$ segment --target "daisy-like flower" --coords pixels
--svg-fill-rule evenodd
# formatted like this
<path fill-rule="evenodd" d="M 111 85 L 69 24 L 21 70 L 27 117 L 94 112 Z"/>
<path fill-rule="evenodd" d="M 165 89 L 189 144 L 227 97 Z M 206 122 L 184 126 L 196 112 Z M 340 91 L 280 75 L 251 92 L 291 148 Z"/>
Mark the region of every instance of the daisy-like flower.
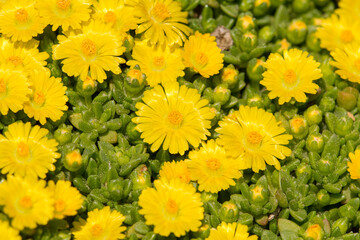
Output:
<path fill-rule="evenodd" d="M 0 0 L 0 9 L 2 9 L 7 0 Z"/>
<path fill-rule="evenodd" d="M 47 189 L 54 200 L 54 218 L 62 219 L 66 216 L 72 216 L 77 214 L 77 210 L 82 206 L 83 201 L 82 196 L 79 191 L 75 188 L 71 186 L 71 182 L 67 181 L 59 180 L 56 184 L 52 181 L 49 180 Z"/>
<path fill-rule="evenodd" d="M 21 177 L 27 176 L 45 178 L 47 172 L 56 170 L 54 164 L 55 159 L 60 157 L 60 155 L 57 151 L 57 147 L 58 143 L 53 139 L 49 139 L 45 136 L 48 134 L 48 130 L 37 126 L 31 127 L 30 122 L 25 123 L 17 122 L 8 126 L 8 130 L 2 135 L 0 135 L 0 166 L 2 174 L 14 174 Z"/>
<path fill-rule="evenodd" d="M 14 43 L 5 39 L 6 38 L 0 38 L 0 63 L 4 64 L 8 68 L 12 70 L 17 70 L 23 72 L 27 76 L 33 73 L 33 70 L 43 70 L 46 65 L 47 64 L 46 60 L 50 56 L 45 52 L 39 52 L 38 47 L 38 42 L 33 39 L 25 43 Z"/>
<path fill-rule="evenodd" d="M 188 12 L 181 12 L 181 6 L 180 2 L 172 0 L 138 0 L 136 4 L 135 3 L 134 15 L 140 19 L 138 21 L 139 25 L 135 32 L 138 34 L 143 33 L 144 37 L 149 40 L 152 45 L 159 44 L 162 46 L 177 44 L 181 46 L 186 37 L 191 33 L 191 29 L 186 24 L 188 23 L 187 18 Z"/>
<path fill-rule="evenodd" d="M 321 27 L 317 28 L 316 37 L 320 38 L 320 46 L 329 50 L 329 51 L 333 51 L 337 48 L 344 48 L 345 46 L 354 42 L 360 42 L 360 34 L 358 30 L 360 27 L 360 20 L 357 19 L 350 15 L 339 15 L 333 14 L 329 18 L 322 20 Z"/>
<path fill-rule="evenodd" d="M 196 192 L 195 188 L 192 185 L 182 182 L 178 179 L 174 179 L 169 182 L 162 180 L 155 180 L 154 183 L 155 188 L 148 188 L 143 190 L 139 198 L 139 206 L 143 208 L 138 212 L 144 215 L 147 225 L 154 225 L 154 232 L 164 236 L 169 236 L 171 232 L 177 237 L 185 235 L 187 231 L 197 231 L 201 225 L 201 221 L 204 217 L 203 213 L 204 211 L 201 200 L 200 194 Z"/>
<path fill-rule="evenodd" d="M 37 224 L 45 225 L 53 216 L 53 204 L 54 202 L 45 188 L 46 181 L 42 180 L 38 181 L 37 178 L 22 178 L 9 175 L 6 180 L 0 184 L 0 205 L 4 205 L 3 211 L 12 219 L 11 224 L 14 228 L 21 230 L 26 227 L 31 229 L 36 228 Z"/>
<path fill-rule="evenodd" d="M 19 234 L 19 231 L 9 226 L 9 223 L 6 221 L 0 221 L 0 239 L 13 240 L 21 240 L 21 238 Z"/>
<path fill-rule="evenodd" d="M 159 83 L 171 82 L 175 82 L 179 76 L 185 76 L 183 71 L 185 67 L 182 63 L 181 53 L 179 48 L 175 48 L 171 49 L 168 47 L 158 47 L 149 45 L 146 41 L 136 41 L 135 46 L 133 49 L 132 56 L 134 60 L 130 60 L 127 64 L 133 67 L 136 65 L 140 66 L 142 72 L 145 73 L 148 84 L 153 87 Z"/>
<path fill-rule="evenodd" d="M 111 211 L 109 205 L 100 210 L 96 209 L 88 213 L 88 217 L 86 221 L 75 222 L 73 232 L 75 240 L 94 240 L 101 239 L 114 240 L 121 239 L 125 238 L 124 232 L 126 228 L 122 224 L 125 218 L 122 214 L 115 210 Z"/>
<path fill-rule="evenodd" d="M 178 162 L 173 161 L 171 162 L 165 162 L 161 169 L 159 173 L 160 177 L 166 179 L 167 181 L 171 181 L 169 180 L 177 178 L 179 179 L 183 182 L 185 183 L 189 183 L 190 181 L 190 173 L 188 169 L 187 165 L 185 161 L 176 161 Z"/>
<path fill-rule="evenodd" d="M 46 118 L 50 118 L 51 120 L 56 121 L 60 119 L 64 112 L 62 112 L 68 109 L 66 103 L 68 99 L 65 94 L 66 88 L 62 83 L 60 78 L 50 77 L 50 73 L 45 71 L 39 71 L 30 76 L 31 87 L 32 91 L 29 101 L 24 104 L 24 111 L 30 118 L 33 117 L 37 120 L 39 120 L 41 124 L 46 124 Z"/>
<path fill-rule="evenodd" d="M 131 29 L 135 29 L 137 26 L 137 19 L 134 15 L 134 11 L 133 7 L 127 6 L 123 0 L 93 0 L 93 4 L 95 12 L 93 16 L 94 18 L 112 26 L 115 30 L 121 33 L 125 33 Z"/>
<path fill-rule="evenodd" d="M 37 7 L 40 15 L 45 19 L 47 23 L 52 25 L 52 30 L 55 31 L 60 25 L 65 32 L 71 27 L 73 29 L 81 29 L 81 23 L 89 20 L 90 16 L 91 8 L 91 0 L 38 0 Z"/>
<path fill-rule="evenodd" d="M 231 185 L 235 185 L 234 177 L 236 179 L 242 176 L 239 165 L 237 160 L 226 155 L 225 149 L 216 144 L 216 142 L 212 139 L 206 143 L 202 143 L 202 147 L 200 149 L 189 152 L 189 159 L 187 162 L 188 168 L 190 172 L 191 180 L 196 180 L 199 184 L 199 191 L 205 191 L 215 193 L 227 189 Z"/>
<path fill-rule="evenodd" d="M 248 226 L 237 223 L 228 223 L 222 222 L 215 230 L 214 228 L 210 230 L 210 234 L 208 238 L 205 240 L 256 240 L 259 238 L 255 235 L 249 236 L 248 230 Z"/>
<path fill-rule="evenodd" d="M 180 153 L 182 156 L 189 148 L 189 144 L 196 148 L 202 140 L 206 140 L 206 136 L 211 134 L 208 130 L 211 126 L 210 120 L 216 115 L 207 107 L 208 101 L 202 98 L 196 89 L 187 88 L 184 84 L 180 87 L 177 82 L 168 82 L 162 86 L 158 85 L 152 89 L 144 92 L 143 102 L 136 103 L 137 112 L 136 113 L 137 117 L 133 118 L 132 121 L 137 124 L 136 130 L 142 133 L 141 136 L 145 142 L 151 144 L 151 151 L 156 151 L 162 146 L 164 150 L 169 150 L 171 154 Z"/>
<path fill-rule="evenodd" d="M 38 12 L 35 8 L 35 1 L 31 0 L 21 0 L 17 1 L 7 1 L 2 8 L 2 11 L 0 11 L 0 32 L 7 37 L 11 37 L 12 41 L 21 41 L 25 42 L 31 39 L 41 33 L 46 25 L 44 19 L 39 16 Z"/>
<path fill-rule="evenodd" d="M 334 11 L 340 15 L 348 15 L 353 17 L 354 18 L 360 18 L 360 1 L 346 0 L 342 0 L 337 4 L 339 4 L 339 8 L 338 8 Z"/>
<path fill-rule="evenodd" d="M 20 72 L 7 69 L 3 68 L 0 68 L 0 112 L 2 115 L 6 115 L 9 109 L 14 112 L 16 112 L 23 109 L 23 105 L 28 99 L 27 95 L 31 93 L 31 91 L 29 88 L 29 84 L 26 77 Z"/>
<path fill-rule="evenodd" d="M 215 130 L 220 134 L 218 141 L 219 144 L 223 146 L 229 155 L 238 159 L 239 169 L 245 169 L 252 168 L 254 172 L 258 172 L 260 170 L 264 170 L 266 166 L 265 162 L 270 165 L 274 165 L 276 169 L 280 169 L 280 162 L 276 159 L 283 159 L 287 156 L 291 156 L 291 150 L 283 145 L 287 145 L 292 138 L 291 134 L 285 134 L 285 127 L 279 126 L 280 122 L 277 122 L 274 115 L 256 107 L 245 106 L 241 105 L 238 111 L 236 111 L 219 122 L 220 127 Z"/>
<path fill-rule="evenodd" d="M 352 82 L 355 82 L 360 83 L 360 44 L 358 43 L 353 43 L 355 44 L 348 45 L 343 48 L 345 49 L 335 49 L 331 54 L 333 57 L 335 61 L 331 61 L 330 64 L 338 68 L 339 69 L 335 72 L 340 75 L 342 79 L 347 79 Z"/>
<path fill-rule="evenodd" d="M 220 48 L 217 45 L 215 40 L 216 38 L 208 33 L 206 34 L 202 34 L 196 31 L 195 35 L 190 36 L 188 40 L 184 43 L 183 59 L 185 67 L 189 67 L 203 76 L 207 78 L 215 74 L 219 73 L 223 66 L 223 55 Z"/>
<path fill-rule="evenodd" d="M 264 85 L 269 92 L 269 98 L 272 99 L 279 97 L 279 104 L 283 104 L 290 101 L 293 97 L 297 102 L 306 102 L 307 98 L 305 93 L 315 94 L 319 86 L 312 82 L 322 77 L 321 71 L 319 68 L 320 63 L 315 61 L 312 56 L 308 56 L 309 54 L 298 49 L 290 49 L 289 51 L 285 50 L 282 57 L 279 53 L 274 53 L 270 55 L 264 66 L 267 70 L 263 74 L 264 79 L 259 82 Z"/>
<path fill-rule="evenodd" d="M 58 36 L 59 44 L 53 47 L 53 60 L 63 59 L 63 71 L 70 76 L 80 76 L 81 80 L 85 81 L 88 76 L 95 79 L 101 83 L 106 79 L 106 75 L 105 71 L 111 71 L 116 74 L 122 73 L 119 64 L 125 62 L 122 58 L 118 57 L 124 52 L 125 48 L 121 46 L 122 41 L 120 35 L 115 34 L 111 31 L 110 27 L 102 23 L 92 21 L 88 26 L 84 27 L 82 34 L 75 35 L 72 33 L 67 37 L 61 35 Z"/>
<path fill-rule="evenodd" d="M 360 179 L 360 150 L 358 149 L 354 152 L 356 153 L 349 153 L 349 157 L 351 161 L 347 163 L 348 168 L 348 172 L 349 172 L 352 179 Z"/>

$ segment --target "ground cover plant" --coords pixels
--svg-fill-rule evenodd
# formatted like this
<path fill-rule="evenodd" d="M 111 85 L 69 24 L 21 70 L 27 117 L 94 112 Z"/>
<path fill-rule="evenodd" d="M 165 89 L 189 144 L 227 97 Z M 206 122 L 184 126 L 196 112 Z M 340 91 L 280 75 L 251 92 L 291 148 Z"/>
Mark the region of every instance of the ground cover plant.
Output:
<path fill-rule="evenodd" d="M 353 0 L 56 0 L 0 0 L 0 239 L 8 240 L 31 239 L 37 240 L 100 239 L 161 240 L 165 239 L 252 240 L 258 239 L 271 240 L 319 240 L 326 239 L 353 240 L 360 239 L 360 132 L 360 1 Z"/>

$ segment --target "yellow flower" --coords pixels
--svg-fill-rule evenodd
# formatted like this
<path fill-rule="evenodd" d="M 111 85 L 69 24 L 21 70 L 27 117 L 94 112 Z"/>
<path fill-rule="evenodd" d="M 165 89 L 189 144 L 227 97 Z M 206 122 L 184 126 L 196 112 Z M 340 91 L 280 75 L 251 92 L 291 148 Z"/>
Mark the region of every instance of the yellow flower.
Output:
<path fill-rule="evenodd" d="M 51 120 L 56 121 L 60 119 L 64 111 L 68 109 L 66 103 L 68 99 L 65 94 L 66 88 L 62 83 L 60 78 L 50 77 L 50 73 L 45 71 L 39 71 L 30 76 L 30 79 L 32 91 L 29 101 L 24 104 L 24 111 L 30 118 L 33 117 L 37 120 L 39 120 L 41 124 L 46 124 L 46 118 L 50 118 Z"/>
<path fill-rule="evenodd" d="M 0 9 L 3 9 L 3 7 L 6 2 L 7 1 L 9 0 L 0 0 Z"/>
<path fill-rule="evenodd" d="M 312 238 L 314 240 L 318 240 L 322 239 L 322 229 L 319 224 L 312 224 L 314 225 L 310 225 L 307 229 L 305 233 L 305 236 L 308 237 Z"/>
<path fill-rule="evenodd" d="M 7 221 L 0 221 L 0 239 L 9 240 L 20 240 L 22 239 L 19 234 L 19 231 L 10 227 Z"/>
<path fill-rule="evenodd" d="M 199 185 L 199 191 L 205 191 L 215 193 L 227 189 L 231 185 L 235 185 L 234 177 L 236 179 L 242 176 L 239 165 L 237 162 L 237 160 L 226 155 L 225 149 L 216 144 L 215 140 L 210 140 L 206 143 L 202 143 L 202 147 L 198 150 L 191 151 L 189 154 L 189 159 L 187 162 L 190 173 L 191 179 L 198 181 Z"/>
<path fill-rule="evenodd" d="M 185 183 L 189 183 L 190 181 L 190 173 L 186 164 L 185 161 L 176 161 L 178 162 L 173 161 L 171 162 L 165 162 L 161 169 L 159 173 L 160 177 L 169 181 L 172 179 L 178 178 L 181 181 Z"/>
<path fill-rule="evenodd" d="M 255 235 L 249 236 L 248 229 L 247 225 L 243 225 L 238 223 L 228 223 L 222 222 L 215 230 L 214 228 L 210 230 L 210 234 L 208 238 L 205 239 L 208 240 L 256 240 L 259 238 Z"/>
<path fill-rule="evenodd" d="M 46 59 L 50 56 L 45 52 L 39 52 L 38 47 L 38 42 L 33 39 L 29 41 L 25 44 L 25 43 L 20 44 L 9 41 L 4 38 L 0 38 L 0 63 L 5 64 L 7 68 L 9 68 L 13 70 L 17 70 L 23 72 L 27 76 L 33 73 L 34 70 L 43 70 L 45 69 L 49 71 L 47 68 L 43 68 L 47 65 Z"/>
<path fill-rule="evenodd" d="M 348 0 L 342 0 L 338 3 L 339 7 L 334 11 L 340 15 L 347 15 L 352 16 L 353 20 L 355 18 L 360 19 L 360 1 Z"/>
<path fill-rule="evenodd" d="M 37 11 L 34 6 L 36 1 L 30 0 L 20 0 L 18 1 L 7 1 L 4 5 L 2 10 L 0 13 L 0 31 L 4 36 L 11 37 L 11 41 L 21 41 L 25 42 L 42 33 L 46 23 L 43 18 L 40 17 Z"/>
<path fill-rule="evenodd" d="M 339 15 L 334 14 L 328 18 L 323 20 L 320 27 L 317 29 L 316 36 L 321 40 L 320 45 L 323 48 L 325 48 L 331 51 L 335 50 L 337 47 L 343 49 L 345 46 L 354 42 L 360 42 L 360 34 L 358 30 L 360 27 L 360 21 L 350 15 Z"/>
<path fill-rule="evenodd" d="M 47 23 L 53 25 L 51 30 L 55 31 L 60 25 L 63 31 L 67 31 L 70 27 L 74 29 L 81 29 L 81 23 L 89 20 L 91 11 L 90 6 L 91 5 L 89 0 L 38 0 L 37 7 L 40 15 L 45 19 Z"/>
<path fill-rule="evenodd" d="M 340 75 L 342 79 L 347 79 L 352 82 L 355 82 L 360 83 L 360 45 L 358 42 L 353 44 L 345 46 L 343 50 L 338 48 L 334 50 L 331 54 L 333 57 L 335 61 L 331 61 L 330 64 L 338 68 L 339 69 L 335 72 Z"/>
<path fill-rule="evenodd" d="M 14 112 L 16 112 L 23 109 L 23 105 L 28 99 L 27 95 L 31 93 L 27 79 L 21 72 L 7 69 L 0 68 L 0 112 L 3 116 L 7 114 L 9 109 Z"/>
<path fill-rule="evenodd" d="M 201 74 L 202 76 L 207 78 L 215 74 L 219 73 L 223 66 L 223 55 L 220 48 L 217 45 L 215 41 L 215 37 L 208 34 L 202 34 L 196 31 L 195 35 L 190 36 L 188 41 L 186 41 L 184 45 L 183 58 L 184 63 L 185 67 L 188 67 Z"/>
<path fill-rule="evenodd" d="M 352 179 L 360 179 L 360 151 L 358 148 L 355 152 L 355 154 L 353 153 L 349 153 L 349 156 L 351 161 L 347 163 L 348 168 L 348 172 L 349 172 Z"/>
<path fill-rule="evenodd" d="M 38 181 L 36 178 L 22 178 L 9 175 L 6 180 L 0 184 L 0 204 L 5 206 L 3 212 L 12 218 L 11 225 L 15 228 L 21 230 L 26 227 L 33 229 L 38 224 L 44 225 L 51 219 L 53 218 L 53 200 L 45 189 L 46 182 L 43 180 Z"/>
<path fill-rule="evenodd" d="M 53 139 L 49 139 L 45 136 L 48 134 L 48 130 L 37 126 L 31 127 L 30 122 L 25 123 L 17 122 L 8 126 L 8 130 L 2 135 L 0 135 L 0 168 L 2 168 L 1 174 L 14 174 L 21 177 L 27 176 L 45 178 L 47 172 L 56 170 L 54 164 L 55 158 L 59 158 L 61 156 L 57 151 L 57 147 L 58 143 Z"/>
<path fill-rule="evenodd" d="M 278 53 L 274 53 L 270 55 L 264 66 L 267 70 L 263 74 L 264 79 L 259 82 L 264 85 L 269 92 L 269 98 L 272 99 L 279 97 L 279 104 L 283 104 L 290 101 L 293 97 L 297 102 L 306 102 L 307 98 L 305 93 L 315 94 L 319 86 L 312 82 L 322 77 L 321 71 L 319 68 L 319 63 L 314 60 L 312 56 L 308 56 L 308 53 L 297 49 L 291 49 L 288 51 L 284 50 L 283 57 Z"/>
<path fill-rule="evenodd" d="M 125 6 L 124 0 L 93 0 L 93 4 L 95 12 L 93 16 L 94 18 L 99 20 L 105 23 L 110 25 L 112 27 L 117 31 L 124 33 L 131 29 L 135 29 L 137 26 L 137 19 L 134 15 L 134 11 L 133 7 Z"/>
<path fill-rule="evenodd" d="M 62 219 L 66 216 L 72 216 L 77 214 L 77 210 L 82 206 L 83 201 L 82 196 L 79 191 L 75 188 L 71 186 L 71 182 L 67 181 L 59 180 L 56 184 L 52 181 L 48 181 L 48 190 L 50 194 L 54 200 L 54 218 Z"/>
<path fill-rule="evenodd" d="M 176 82 L 178 76 L 184 76 L 183 68 L 185 68 L 182 62 L 181 54 L 179 48 L 171 49 L 168 47 L 159 47 L 148 45 L 146 41 L 136 41 L 132 54 L 134 60 L 130 60 L 127 64 L 133 67 L 136 65 L 140 66 L 142 72 L 145 73 L 147 81 L 150 86 L 154 86 L 159 83 L 172 82 Z"/>
<path fill-rule="evenodd" d="M 223 146 L 229 155 L 238 159 L 239 169 L 245 169 L 252 168 L 254 172 L 258 172 L 260 170 L 264 170 L 266 166 L 265 162 L 270 165 L 274 165 L 276 169 L 280 169 L 280 162 L 276 159 L 285 159 L 286 156 L 290 156 L 291 150 L 283 145 L 287 145 L 292 138 L 291 134 L 285 134 L 285 128 L 279 126 L 280 122 L 277 122 L 273 114 L 266 112 L 262 109 L 241 105 L 238 111 L 236 111 L 219 122 L 220 127 L 215 130 L 220 134 L 218 141 L 219 144 Z"/>
<path fill-rule="evenodd" d="M 88 213 L 88 217 L 86 222 L 81 221 L 80 223 L 74 223 L 75 227 L 73 233 L 76 240 L 95 240 L 102 239 L 113 240 L 122 239 L 126 236 L 123 233 L 126 229 L 122 224 L 125 218 L 122 214 L 115 210 L 111 211 L 109 205 L 100 210 L 96 209 Z"/>
<path fill-rule="evenodd" d="M 187 20 L 188 12 L 181 12 L 181 6 L 180 2 L 172 0 L 139 0 L 135 5 L 134 15 L 140 19 L 138 21 L 139 25 L 135 32 L 139 34 L 143 33 L 144 37 L 153 45 L 158 44 L 162 46 L 170 46 L 174 44 L 177 44 L 181 46 L 186 37 L 191 33 L 191 29 L 186 25 L 188 22 Z"/>
<path fill-rule="evenodd" d="M 147 225 L 154 225 L 154 232 L 167 237 L 171 232 L 177 237 L 185 235 L 187 231 L 197 231 L 201 225 L 201 221 L 204 217 L 203 213 L 204 211 L 201 200 L 200 194 L 196 192 L 195 188 L 192 185 L 182 182 L 178 179 L 172 179 L 170 182 L 161 180 L 155 180 L 154 183 L 155 188 L 148 188 L 143 190 L 139 198 L 139 205 L 142 209 L 138 212 L 144 215 Z"/>
<path fill-rule="evenodd" d="M 72 33 L 67 37 L 60 35 L 58 36 L 59 44 L 53 47 L 53 60 L 63 59 L 63 71 L 70 76 L 80 76 L 81 80 L 85 81 L 88 75 L 93 79 L 95 79 L 101 83 L 106 79 L 106 75 L 105 71 L 111 71 L 118 75 L 121 71 L 119 64 L 125 61 L 119 57 L 124 52 L 125 48 L 121 46 L 122 41 L 120 35 L 114 34 L 108 26 L 98 22 L 92 22 L 83 28 L 83 33 L 76 35 Z"/>
<path fill-rule="evenodd" d="M 189 143 L 194 147 L 198 146 L 202 140 L 206 140 L 206 136 L 211 134 L 208 130 L 210 127 L 210 121 L 216 114 L 210 111 L 210 107 L 207 107 L 208 101 L 199 97 L 201 97 L 197 90 L 188 88 L 182 84 L 181 88 L 177 82 L 168 82 L 162 86 L 158 85 L 152 89 L 144 92 L 143 102 L 136 103 L 137 112 L 136 113 L 137 117 L 133 118 L 132 121 L 137 124 L 136 130 L 142 133 L 141 136 L 146 143 L 152 144 L 151 151 L 156 151 L 162 146 L 164 150 L 169 150 L 171 154 L 180 153 L 182 156 L 189 148 Z"/>

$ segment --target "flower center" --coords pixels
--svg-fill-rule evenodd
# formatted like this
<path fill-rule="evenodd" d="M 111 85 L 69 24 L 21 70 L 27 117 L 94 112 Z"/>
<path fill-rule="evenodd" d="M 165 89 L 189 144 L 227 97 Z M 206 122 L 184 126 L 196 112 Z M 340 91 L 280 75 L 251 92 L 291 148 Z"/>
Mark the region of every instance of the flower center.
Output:
<path fill-rule="evenodd" d="M 183 173 L 185 174 L 180 175 L 179 178 L 181 181 L 185 183 L 189 183 L 190 182 L 190 178 L 189 174 Z"/>
<path fill-rule="evenodd" d="M 261 143 L 261 142 L 263 138 L 257 131 L 252 131 L 248 133 L 247 137 L 247 141 L 251 144 L 256 145 L 260 143 Z"/>
<path fill-rule="evenodd" d="M 68 10 L 71 4 L 71 0 L 57 0 L 56 3 L 57 7 L 62 10 Z"/>
<path fill-rule="evenodd" d="M 155 66 L 159 68 L 162 67 L 163 67 L 163 66 L 165 62 L 165 61 L 164 57 L 160 56 L 162 57 L 154 57 L 154 61 L 153 62 Z"/>
<path fill-rule="evenodd" d="M 356 63 L 354 63 L 357 70 L 360 70 L 360 58 L 359 58 L 354 62 Z"/>
<path fill-rule="evenodd" d="M 6 84 L 4 80 L 5 79 L 0 78 L 0 93 L 2 93 L 6 92 Z"/>
<path fill-rule="evenodd" d="M 21 198 L 20 203 L 21 207 L 28 209 L 32 207 L 32 202 L 31 197 L 27 196 L 23 196 L 25 197 Z"/>
<path fill-rule="evenodd" d="M 208 58 L 206 54 L 202 52 L 200 52 L 196 54 L 195 59 L 197 63 L 198 64 L 202 66 L 206 65 L 207 64 L 209 59 Z"/>
<path fill-rule="evenodd" d="M 26 10 L 22 8 L 21 8 L 17 10 L 16 9 L 15 15 L 15 19 L 20 22 L 26 22 L 28 20 L 29 16 Z"/>
<path fill-rule="evenodd" d="M 354 37 L 351 31 L 349 30 L 343 30 L 341 33 L 341 40 L 345 43 L 349 43 L 353 41 Z"/>
<path fill-rule="evenodd" d="M 56 201 L 54 205 L 55 210 L 56 212 L 60 212 L 64 211 L 65 207 L 65 202 L 62 200 L 60 199 Z"/>
<path fill-rule="evenodd" d="M 115 23 L 116 21 L 116 15 L 113 11 L 109 11 L 105 14 L 104 19 L 104 21 L 107 23 Z"/>
<path fill-rule="evenodd" d="M 168 115 L 168 121 L 173 125 L 177 125 L 181 124 L 183 120 L 183 116 L 179 111 L 175 110 L 173 111 L 171 111 Z"/>
<path fill-rule="evenodd" d="M 153 15 L 157 21 L 162 22 L 168 18 L 170 17 L 170 13 L 168 9 L 164 3 L 156 3 L 156 4 L 152 10 L 151 13 L 151 15 Z"/>
<path fill-rule="evenodd" d="M 91 56 L 95 54 L 97 50 L 96 44 L 91 40 L 90 39 L 86 39 L 82 41 L 81 45 L 81 49 L 83 53 L 87 56 Z"/>
<path fill-rule="evenodd" d="M 178 211 L 178 206 L 176 202 L 174 200 L 170 199 L 169 199 L 166 204 L 166 211 L 171 214 L 176 214 Z"/>
<path fill-rule="evenodd" d="M 92 235 L 96 237 L 96 236 L 100 236 L 103 231 L 103 229 L 100 224 L 95 224 L 91 227 L 90 231 Z"/>
<path fill-rule="evenodd" d="M 215 158 L 210 159 L 206 160 L 206 164 L 209 169 L 212 170 L 216 170 L 220 168 L 221 164 L 219 160 Z"/>
<path fill-rule="evenodd" d="M 7 61 L 11 62 L 15 67 L 21 64 L 22 64 L 22 59 L 20 57 L 16 56 L 12 56 L 8 58 Z"/>
<path fill-rule="evenodd" d="M 41 105 L 45 102 L 45 96 L 43 92 L 39 91 L 38 91 L 36 92 L 35 93 L 33 99 L 36 104 Z"/>
<path fill-rule="evenodd" d="M 296 81 L 296 74 L 294 70 L 290 69 L 289 69 L 285 72 L 284 77 L 284 81 L 288 84 L 294 84 Z"/>
<path fill-rule="evenodd" d="M 17 154 L 20 156 L 25 157 L 29 155 L 30 151 L 29 147 L 26 143 L 22 142 L 20 142 L 17 147 Z"/>

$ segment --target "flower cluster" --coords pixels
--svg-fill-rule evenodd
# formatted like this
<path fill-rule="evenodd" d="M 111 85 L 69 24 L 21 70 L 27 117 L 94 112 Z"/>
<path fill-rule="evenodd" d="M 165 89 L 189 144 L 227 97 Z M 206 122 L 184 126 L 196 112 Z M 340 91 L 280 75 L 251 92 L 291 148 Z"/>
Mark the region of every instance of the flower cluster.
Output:
<path fill-rule="evenodd" d="M 46 188 L 46 181 L 37 178 L 45 178 L 47 172 L 55 170 L 54 161 L 61 156 L 57 151 L 57 147 L 58 143 L 53 139 L 47 139 L 48 130 L 36 126 L 32 127 L 30 123 L 17 122 L 8 126 L 8 130 L 2 135 L 0 135 L 0 166 L 2 174 L 7 174 L 7 178 L 0 186 L 0 204 L 4 206 L 4 211 L 11 219 L 11 225 L 15 228 L 21 230 L 25 228 L 36 228 L 37 224 L 46 224 L 50 219 L 57 218 L 61 219 L 67 216 L 75 215 L 82 204 L 83 200 L 80 193 L 76 188 L 72 187 L 69 181 L 58 180 L 56 184 L 51 180 Z"/>
<path fill-rule="evenodd" d="M 72 239 L 78 240 L 153 239 L 245 240 L 270 239 L 358 239 L 360 235 L 350 231 L 359 226 L 360 192 L 360 92 L 360 4 L 350 0 L 340 0 L 338 5 L 331 0 L 295 0 L 291 1 L 249 0 L 236 1 L 146 0 L 0 0 L 0 216 L 0 239 Z"/>
<path fill-rule="evenodd" d="M 337 68 L 336 73 L 342 78 L 355 83 L 360 83 L 360 36 L 358 30 L 360 26 L 360 18 L 359 14 L 360 6 L 358 2 L 354 3 L 350 1 L 344 0 L 340 2 L 340 8 L 330 17 L 322 22 L 321 27 L 317 30 L 317 34 L 321 41 L 322 47 L 328 49 L 334 60 L 329 63 L 333 66 Z M 359 166 L 360 162 L 360 153 L 358 149 L 353 153 L 349 153 L 349 156 L 352 162 L 348 162 L 348 170 L 350 173 L 352 179 L 360 179 L 360 170 Z"/>
<path fill-rule="evenodd" d="M 0 64 L 0 92 L 1 96 L 0 103 L 0 110 L 1 114 L 6 115 L 10 109 L 14 113 L 22 110 L 31 118 L 38 120 L 42 124 L 46 123 L 47 118 L 56 121 L 60 119 L 64 111 L 68 109 L 66 103 L 68 99 L 65 94 L 66 88 L 62 83 L 60 78 L 51 77 L 49 69 L 45 67 L 46 59 L 50 56 L 45 52 L 39 52 L 38 47 L 38 41 L 32 40 L 25 43 L 13 42 L 3 37 L 0 40 L 1 57 Z"/>

